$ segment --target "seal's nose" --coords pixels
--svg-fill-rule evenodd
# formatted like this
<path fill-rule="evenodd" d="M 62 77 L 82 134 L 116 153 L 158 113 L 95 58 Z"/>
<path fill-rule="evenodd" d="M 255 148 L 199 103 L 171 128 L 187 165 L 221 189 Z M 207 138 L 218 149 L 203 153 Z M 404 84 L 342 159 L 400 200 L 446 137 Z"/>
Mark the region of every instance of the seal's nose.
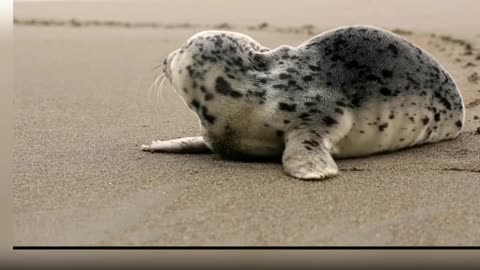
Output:
<path fill-rule="evenodd" d="M 163 63 L 162 61 L 163 67 L 162 69 L 163 73 L 168 77 L 166 78 L 170 78 L 170 73 L 171 73 L 168 62 L 168 56 L 164 58 Z"/>
<path fill-rule="evenodd" d="M 165 57 L 162 62 L 162 69 L 163 73 L 166 73 L 167 69 L 167 57 Z"/>

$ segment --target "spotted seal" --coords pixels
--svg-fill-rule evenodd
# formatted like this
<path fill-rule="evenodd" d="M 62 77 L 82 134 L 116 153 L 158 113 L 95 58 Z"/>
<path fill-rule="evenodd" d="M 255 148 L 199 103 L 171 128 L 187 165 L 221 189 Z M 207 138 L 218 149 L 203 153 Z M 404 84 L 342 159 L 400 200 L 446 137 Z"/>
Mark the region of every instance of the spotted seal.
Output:
<path fill-rule="evenodd" d="M 268 158 L 281 157 L 285 173 L 300 179 L 322 179 L 338 174 L 338 169 L 333 157 L 338 158 L 364 156 L 454 138 L 461 132 L 465 120 L 463 98 L 451 75 L 428 53 L 394 33 L 376 27 L 359 25 L 334 29 L 316 36 L 296 47 L 283 46 L 273 49 L 266 48 L 250 37 L 239 33 L 223 31 L 205 31 L 194 35 L 179 49 L 171 53 L 163 62 L 163 72 L 186 104 L 199 118 L 203 136 L 161 141 L 154 141 L 149 145 L 142 145 L 143 150 L 150 151 L 186 153 L 212 151 L 227 159 L 249 160 L 253 158 Z"/>

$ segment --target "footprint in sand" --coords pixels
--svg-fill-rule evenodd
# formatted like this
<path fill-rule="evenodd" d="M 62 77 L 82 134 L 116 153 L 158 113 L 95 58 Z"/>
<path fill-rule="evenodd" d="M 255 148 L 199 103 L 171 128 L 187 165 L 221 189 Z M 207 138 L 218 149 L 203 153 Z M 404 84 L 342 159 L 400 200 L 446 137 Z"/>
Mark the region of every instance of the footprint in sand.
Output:
<path fill-rule="evenodd" d="M 480 98 L 478 98 L 472 101 L 467 104 L 466 105 L 465 107 L 470 109 L 471 108 L 475 107 L 479 105 L 480 105 Z"/>
<path fill-rule="evenodd" d="M 469 82 L 476 84 L 477 84 L 480 79 L 480 77 L 478 73 L 479 72 L 475 72 L 473 73 L 467 78 Z"/>

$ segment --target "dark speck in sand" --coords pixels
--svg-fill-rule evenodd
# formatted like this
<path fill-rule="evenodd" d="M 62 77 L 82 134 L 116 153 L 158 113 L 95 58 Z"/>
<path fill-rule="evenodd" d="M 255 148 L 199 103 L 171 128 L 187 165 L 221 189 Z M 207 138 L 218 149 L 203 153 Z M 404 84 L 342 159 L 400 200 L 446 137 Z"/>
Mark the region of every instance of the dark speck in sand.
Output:
<path fill-rule="evenodd" d="M 396 34 L 401 35 L 407 36 L 408 35 L 412 35 L 413 33 L 412 31 L 400 29 L 396 28 L 397 29 L 393 29 L 392 32 Z"/>
<path fill-rule="evenodd" d="M 468 103 L 467 103 L 465 107 L 468 108 L 472 108 L 477 106 L 480 105 L 480 98 L 478 98 L 474 100 Z"/>
<path fill-rule="evenodd" d="M 213 28 L 222 29 L 231 29 L 233 28 L 232 25 L 231 25 L 227 23 L 221 23 L 213 26 L 215 27 Z"/>
<path fill-rule="evenodd" d="M 463 67 L 467 68 L 470 67 L 474 67 L 477 65 L 473 64 L 475 63 L 469 62 Z"/>
<path fill-rule="evenodd" d="M 268 27 L 268 23 L 266 22 L 262 22 L 264 23 L 260 23 L 258 26 L 258 29 L 262 30 L 263 29 L 267 28 Z"/>
<path fill-rule="evenodd" d="M 477 72 L 472 73 L 468 78 L 468 81 L 473 83 L 477 83 L 480 79 L 480 77 Z"/>
<path fill-rule="evenodd" d="M 362 168 L 353 167 L 349 168 L 341 169 L 341 171 L 364 171 L 366 170 Z"/>

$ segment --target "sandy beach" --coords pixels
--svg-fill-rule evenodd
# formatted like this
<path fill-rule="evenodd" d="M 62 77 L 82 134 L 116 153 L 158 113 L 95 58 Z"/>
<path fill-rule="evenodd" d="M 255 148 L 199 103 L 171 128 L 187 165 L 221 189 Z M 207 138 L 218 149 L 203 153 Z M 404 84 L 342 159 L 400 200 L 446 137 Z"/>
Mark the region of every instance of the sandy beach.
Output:
<path fill-rule="evenodd" d="M 160 246 L 183 245 L 316 245 L 480 245 L 480 31 L 470 13 L 472 8 L 463 7 L 466 15 L 458 14 L 455 24 L 438 25 L 436 17 L 422 20 L 421 14 L 406 23 L 404 16 L 388 19 L 355 19 L 348 15 L 355 12 L 366 18 L 374 11 L 362 12 L 351 6 L 345 14 L 348 20 L 315 20 L 313 13 L 301 19 L 292 15 L 283 21 L 276 15 L 266 15 L 257 10 L 250 16 L 235 16 L 235 10 L 189 18 L 171 15 L 188 8 L 186 4 L 164 10 L 166 3 L 156 4 L 165 16 L 151 12 L 144 17 L 139 14 L 152 8 L 145 4 L 123 17 L 116 13 L 102 14 L 103 9 L 73 8 L 67 3 L 50 3 L 50 8 L 31 3 L 17 3 L 15 7 L 15 71 L 14 220 L 14 245 L 151 245 Z M 365 158 L 339 160 L 340 176 L 324 181 L 301 181 L 287 176 L 279 163 L 256 163 L 224 161 L 215 155 L 152 154 L 140 151 L 139 146 L 154 139 L 167 139 L 200 134 L 196 119 L 168 84 L 157 99 L 157 92 L 147 95 L 155 73 L 154 68 L 170 52 L 176 49 L 191 35 L 202 30 L 218 28 L 245 33 L 271 48 L 284 44 L 298 45 L 312 36 L 334 27 L 355 22 L 374 24 L 394 31 L 431 53 L 452 75 L 461 89 L 467 109 L 466 127 L 458 139 Z M 157 22 L 149 28 L 139 22 Z M 52 26 L 54 21 L 64 23 Z M 114 8 L 121 4 L 110 3 Z"/>

